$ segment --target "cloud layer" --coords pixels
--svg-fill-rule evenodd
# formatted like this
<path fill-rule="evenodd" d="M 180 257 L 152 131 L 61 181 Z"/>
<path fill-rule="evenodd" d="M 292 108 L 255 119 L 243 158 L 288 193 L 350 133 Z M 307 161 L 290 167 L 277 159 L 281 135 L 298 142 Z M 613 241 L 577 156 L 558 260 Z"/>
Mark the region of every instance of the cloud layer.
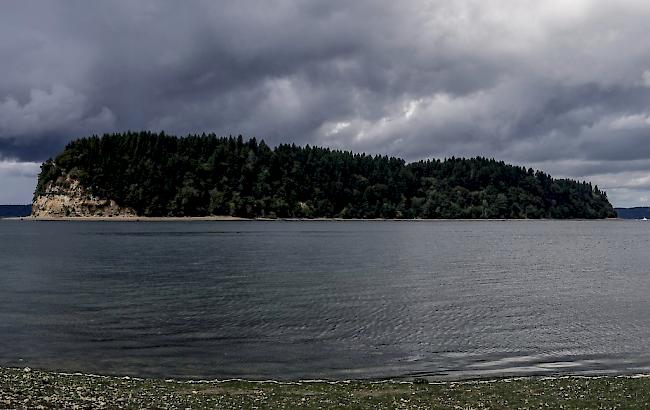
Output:
<path fill-rule="evenodd" d="M 20 162 L 40 161 L 58 152 L 69 139 L 95 133 L 140 129 L 163 130 L 169 133 L 209 132 L 258 136 L 273 144 L 284 142 L 309 143 L 409 158 L 483 155 L 542 169 L 556 175 L 590 180 L 605 188 L 616 206 L 648 205 L 650 194 L 650 45 L 646 40 L 650 8 L 648 2 L 627 0 L 612 3 L 582 0 L 523 0 L 395 1 L 374 0 L 306 2 L 294 0 L 256 1 L 102 1 L 26 1 L 0 4 L 0 157 Z M 0 202 L 7 201 L 17 187 L 6 188 L 0 167 Z M 33 180 L 18 195 L 31 197 Z"/>

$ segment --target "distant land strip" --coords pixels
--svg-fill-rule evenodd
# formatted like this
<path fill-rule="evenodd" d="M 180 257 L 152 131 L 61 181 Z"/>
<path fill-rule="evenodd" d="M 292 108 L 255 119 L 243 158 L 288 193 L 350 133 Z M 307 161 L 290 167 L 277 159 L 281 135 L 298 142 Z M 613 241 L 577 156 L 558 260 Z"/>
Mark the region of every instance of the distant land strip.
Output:
<path fill-rule="evenodd" d="M 0 218 L 25 217 L 31 215 L 32 211 L 32 205 L 0 205 Z"/>
<path fill-rule="evenodd" d="M 617 213 L 617 217 L 623 219 L 641 219 L 645 218 L 650 219 L 650 207 L 634 207 L 630 208 L 615 208 L 615 212 Z"/>
<path fill-rule="evenodd" d="M 335 150 L 327 148 L 283 144 L 273 148 L 254 138 L 218 137 L 214 134 L 179 137 L 147 132 L 128 133 L 81 138 L 69 143 L 61 154 L 42 164 L 34 197 L 32 215 L 40 217 L 207 217 L 213 215 L 250 218 L 437 219 L 588 219 L 611 218 L 617 216 L 605 192 L 588 182 L 554 178 L 543 172 L 482 157 L 435 159 L 407 163 L 399 158 Z"/>

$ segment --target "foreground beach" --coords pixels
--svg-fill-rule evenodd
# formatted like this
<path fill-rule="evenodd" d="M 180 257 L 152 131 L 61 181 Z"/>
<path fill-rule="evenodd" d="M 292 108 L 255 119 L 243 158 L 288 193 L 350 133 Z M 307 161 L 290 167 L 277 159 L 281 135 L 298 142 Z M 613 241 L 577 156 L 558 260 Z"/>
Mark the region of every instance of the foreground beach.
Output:
<path fill-rule="evenodd" d="M 642 376 L 632 377 L 589 377 L 525 378 L 430 383 L 425 381 L 405 382 L 386 381 L 378 382 L 297 382 L 207 381 L 185 382 L 169 380 L 142 379 L 48 372 L 33 369 L 0 369 L 0 408 L 179 408 L 274 409 L 299 408 L 303 409 L 334 408 L 367 409 L 482 408 L 642 408 L 650 406 L 650 378 Z"/>

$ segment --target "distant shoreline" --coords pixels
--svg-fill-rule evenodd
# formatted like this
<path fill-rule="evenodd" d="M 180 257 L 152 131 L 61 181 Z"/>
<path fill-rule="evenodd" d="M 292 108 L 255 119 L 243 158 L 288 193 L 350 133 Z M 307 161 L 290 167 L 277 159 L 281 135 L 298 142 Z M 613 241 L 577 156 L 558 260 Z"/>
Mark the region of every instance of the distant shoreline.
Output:
<path fill-rule="evenodd" d="M 290 221 L 297 222 L 301 221 L 342 222 L 350 221 L 371 222 L 389 222 L 393 221 L 410 222 L 446 222 L 453 221 L 458 222 L 493 221 L 606 221 L 626 220 L 619 218 L 591 219 L 523 219 L 507 218 L 485 219 L 403 219 L 396 218 L 394 219 L 382 218 L 367 219 L 355 218 L 249 218 L 226 216 L 184 217 L 147 217 L 143 216 L 135 217 L 126 216 L 106 217 L 39 217 L 28 216 L 24 217 L 18 217 L 0 218 L 0 220 L 14 220 L 42 222 L 180 222 L 203 221 L 209 222 L 230 221 Z"/>

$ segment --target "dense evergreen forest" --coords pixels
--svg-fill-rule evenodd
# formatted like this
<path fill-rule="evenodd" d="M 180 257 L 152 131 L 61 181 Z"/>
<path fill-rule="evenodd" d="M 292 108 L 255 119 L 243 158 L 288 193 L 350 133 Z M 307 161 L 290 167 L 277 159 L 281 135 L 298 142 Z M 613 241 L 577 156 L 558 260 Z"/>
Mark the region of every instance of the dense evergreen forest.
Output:
<path fill-rule="evenodd" d="M 120 205 L 132 207 L 142 216 L 187 216 L 228 215 L 246 217 L 272 217 L 413 218 L 597 218 L 614 217 L 615 213 L 604 192 L 588 183 L 552 178 L 547 174 L 486 158 L 431 160 L 408 163 L 399 158 L 361 154 L 308 146 L 282 145 L 272 148 L 257 139 L 221 138 L 214 135 L 193 135 L 181 138 L 147 132 L 129 133 L 83 138 L 69 143 L 61 154 L 43 164 L 35 194 L 42 195 L 50 182 L 62 184 L 66 176 L 77 179 L 95 196 L 113 199 Z"/>

